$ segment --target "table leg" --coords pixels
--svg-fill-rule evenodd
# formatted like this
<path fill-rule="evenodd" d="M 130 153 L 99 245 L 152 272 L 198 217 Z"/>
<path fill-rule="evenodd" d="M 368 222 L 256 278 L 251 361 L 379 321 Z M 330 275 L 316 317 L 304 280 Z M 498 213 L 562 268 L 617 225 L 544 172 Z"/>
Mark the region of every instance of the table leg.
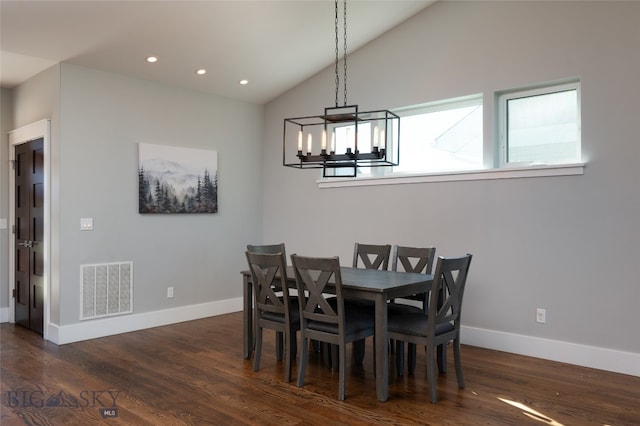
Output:
<path fill-rule="evenodd" d="M 253 331 L 254 327 L 253 323 L 252 294 L 252 284 L 246 274 L 243 277 L 243 345 L 245 359 L 250 359 L 253 349 Z"/>
<path fill-rule="evenodd" d="M 376 390 L 378 400 L 383 402 L 387 400 L 388 396 L 388 380 L 389 368 L 388 364 L 389 360 L 388 355 L 387 308 L 387 301 L 382 294 L 376 296 L 375 305 L 375 350 L 376 364 L 375 368 L 376 372 Z"/>

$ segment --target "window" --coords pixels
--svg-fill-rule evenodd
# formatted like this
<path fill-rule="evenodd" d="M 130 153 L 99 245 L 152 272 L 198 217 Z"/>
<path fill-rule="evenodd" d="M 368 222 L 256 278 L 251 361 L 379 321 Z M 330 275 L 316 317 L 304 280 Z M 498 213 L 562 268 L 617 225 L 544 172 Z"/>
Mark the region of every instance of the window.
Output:
<path fill-rule="evenodd" d="M 482 96 L 476 96 L 461 100 L 451 100 L 430 105 L 408 109 L 399 113 L 401 117 L 401 143 L 400 162 L 399 166 L 393 168 L 393 173 L 409 173 L 451 171 L 477 169 L 481 169 L 483 164 L 482 103 Z"/>
<path fill-rule="evenodd" d="M 393 111 L 401 117 L 400 122 L 400 164 L 391 169 L 383 168 L 386 174 L 409 174 L 482 169 L 483 163 L 482 100 L 481 94 L 467 97 L 454 99 Z"/>
<path fill-rule="evenodd" d="M 486 179 L 498 179 L 543 176 L 558 176 L 583 174 L 580 132 L 580 81 L 569 81 L 494 93 L 495 107 L 488 111 L 483 111 L 483 98 L 482 94 L 446 100 L 394 110 L 400 118 L 400 140 L 399 165 L 392 167 L 361 168 L 357 175 L 366 179 L 344 183 L 322 183 L 320 187 L 348 186 Z M 483 123 L 495 123 L 495 128 L 483 130 Z M 364 135 L 368 137 L 371 130 L 363 128 Z M 490 140 L 484 140 L 492 135 L 496 135 Z"/>
<path fill-rule="evenodd" d="M 573 163 L 581 160 L 580 143 L 579 82 L 569 84 L 543 87 L 533 90 L 505 93 L 499 96 L 498 102 L 499 110 L 499 150 L 500 166 Z"/>

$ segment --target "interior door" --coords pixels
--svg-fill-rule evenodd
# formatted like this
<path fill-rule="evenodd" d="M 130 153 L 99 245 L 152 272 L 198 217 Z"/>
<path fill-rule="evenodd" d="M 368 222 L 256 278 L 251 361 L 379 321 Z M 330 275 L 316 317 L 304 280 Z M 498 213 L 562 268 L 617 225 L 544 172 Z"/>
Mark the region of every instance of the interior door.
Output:
<path fill-rule="evenodd" d="M 17 145 L 15 149 L 15 282 L 15 319 L 16 323 L 39 333 L 43 334 L 44 302 L 44 155 L 43 137 L 23 144 Z"/>

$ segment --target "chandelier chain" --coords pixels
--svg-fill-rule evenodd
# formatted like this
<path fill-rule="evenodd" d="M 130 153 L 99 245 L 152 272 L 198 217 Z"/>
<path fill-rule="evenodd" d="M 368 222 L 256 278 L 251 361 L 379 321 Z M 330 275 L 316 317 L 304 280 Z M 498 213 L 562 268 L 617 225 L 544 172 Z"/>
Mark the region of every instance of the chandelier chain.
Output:
<path fill-rule="evenodd" d="M 338 17 L 338 0 L 335 0 L 335 106 L 338 107 L 339 89 L 339 37 L 338 26 L 339 22 Z"/>
<path fill-rule="evenodd" d="M 339 101 L 339 88 L 340 84 L 339 69 L 339 9 L 338 0 L 335 0 L 335 76 L 335 106 L 338 107 Z M 343 72 L 344 106 L 347 106 L 347 7 L 346 0 L 344 0 L 343 3 Z"/>
<path fill-rule="evenodd" d="M 344 71 L 343 85 L 344 87 L 344 106 L 347 106 L 347 2 L 348 1 L 344 0 L 343 5 L 343 16 L 344 14 L 343 23 L 344 45 L 344 63 L 343 61 Z"/>

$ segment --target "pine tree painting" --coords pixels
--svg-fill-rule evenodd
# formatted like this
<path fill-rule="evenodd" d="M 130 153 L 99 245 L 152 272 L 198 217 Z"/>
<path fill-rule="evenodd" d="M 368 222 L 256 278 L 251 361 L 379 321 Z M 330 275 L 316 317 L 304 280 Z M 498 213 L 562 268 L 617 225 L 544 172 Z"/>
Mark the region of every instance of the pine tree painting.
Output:
<path fill-rule="evenodd" d="M 216 213 L 218 209 L 217 195 L 218 191 L 217 151 L 214 151 L 140 143 L 139 148 L 139 168 L 138 172 L 139 188 L 139 213 L 147 214 L 152 213 Z"/>

